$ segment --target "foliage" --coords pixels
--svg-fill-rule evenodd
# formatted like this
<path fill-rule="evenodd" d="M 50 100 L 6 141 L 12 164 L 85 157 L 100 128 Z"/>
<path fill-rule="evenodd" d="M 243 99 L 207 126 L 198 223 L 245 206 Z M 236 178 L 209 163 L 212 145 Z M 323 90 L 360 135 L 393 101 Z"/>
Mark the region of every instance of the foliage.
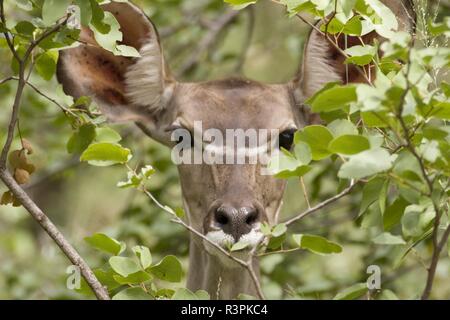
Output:
<path fill-rule="evenodd" d="M 306 102 L 325 122 L 307 126 L 296 133 L 293 150 L 285 150 L 271 163 L 278 178 L 290 180 L 283 216 L 291 215 L 314 201 L 320 203 L 355 181 L 361 185 L 338 208 L 303 220 L 297 225 L 263 225 L 262 230 L 269 239 L 267 247 L 260 249 L 263 287 L 269 298 L 316 298 L 355 299 L 366 295 L 379 298 L 416 298 L 421 294 L 427 275 L 420 265 L 433 254 L 434 242 L 449 225 L 448 212 L 450 189 L 450 132 L 447 124 L 450 119 L 448 72 L 450 53 L 447 44 L 449 32 L 448 8 L 440 8 L 438 17 L 431 16 L 419 5 L 418 39 L 394 30 L 397 23 L 394 14 L 377 0 L 327 1 L 281 0 L 271 4 L 261 0 L 224 0 L 236 9 L 257 10 L 258 19 L 279 14 L 274 8 L 286 10 L 289 17 L 308 14 L 322 21 L 333 15 L 320 29 L 332 36 L 362 36 L 373 30 L 388 41 L 355 46 L 345 50 L 347 65 L 357 66 L 366 78 L 376 78 L 372 85 L 329 83 Z M 17 182 L 26 187 L 32 177 L 30 190 L 36 200 L 70 235 L 73 230 L 75 244 L 97 267 L 94 272 L 115 299 L 209 299 L 205 291 L 191 292 L 184 287 L 187 253 L 187 232 L 170 223 L 167 212 L 183 217 L 180 199 L 175 170 L 166 149 L 141 138 L 142 133 L 131 131 L 124 126 L 110 126 L 87 96 L 76 101 L 66 96 L 56 83 L 55 72 L 59 49 L 75 45 L 80 34 L 78 22 L 92 28 L 99 45 L 117 55 L 139 56 L 133 48 L 118 44 L 123 37 L 114 16 L 102 11 L 98 1 L 23 0 L 15 2 L 5 0 L 7 23 L 0 23 L 0 31 L 12 34 L 15 51 L 22 58 L 31 43 L 66 19 L 52 35 L 39 43 L 32 54 L 29 81 L 47 93 L 27 87 L 20 117 L 20 136 L 15 136 L 14 149 L 9 155 L 9 164 Z M 0 297 L 77 298 L 81 296 L 64 288 L 66 261 L 54 251 L 46 252 L 36 240 L 42 233 L 28 224 L 22 209 L 2 206 L 0 216 L 0 260 L 8 262 L 0 266 Z M 287 72 L 277 77 L 288 79 L 294 72 L 293 56 L 298 53 L 305 34 L 288 34 L 289 26 L 299 25 L 297 20 L 279 17 L 270 41 L 280 43 L 283 66 L 259 75 L 260 63 L 272 59 L 262 41 L 269 37 L 263 22 L 251 45 L 243 71 L 262 80 L 270 79 L 277 69 Z M 236 47 L 247 27 L 240 19 L 223 38 L 224 43 L 181 76 L 192 81 L 233 71 L 242 49 Z M 202 1 L 194 5 L 182 0 L 160 1 L 138 1 L 157 24 L 168 28 L 182 21 L 182 15 L 196 17 L 200 11 L 204 19 L 214 19 L 224 8 L 222 1 Z M 179 50 L 196 42 L 208 31 L 192 25 L 192 30 L 169 35 L 165 44 L 175 70 L 183 70 L 182 60 L 189 56 L 189 50 Z M 370 264 L 381 265 L 386 272 L 400 275 L 379 292 L 367 292 L 365 267 Z M 16 77 L 21 71 L 4 37 L 0 41 L 1 78 Z M 9 120 L 9 109 L 15 93 L 16 79 L 0 83 L 1 104 L 5 111 L 0 118 L 4 129 Z M 168 203 L 164 210 L 147 202 L 145 195 L 136 191 L 148 191 L 162 203 Z M 6 189 L 0 202 L 18 207 L 21 203 Z M 437 298 L 448 297 L 450 289 L 444 282 L 435 284 Z M 308 186 L 308 202 L 300 198 L 299 178 Z M 47 267 L 28 269 L 28 264 L 38 260 Z M 448 255 L 440 260 L 448 279 Z M 244 250 L 245 244 L 237 243 L 228 250 Z M 90 294 L 84 281 L 79 293 Z M 53 284 L 39 290 L 44 281 Z M 402 279 L 403 270 L 413 271 Z M 126 170 L 126 180 L 117 182 Z M 28 270 L 18 274 L 19 266 Z M 86 164 L 104 167 L 91 169 Z M 371 64 L 374 74 L 367 73 Z M 61 270 L 57 275 L 48 270 Z M 55 114 L 55 106 L 63 111 Z M 118 191 L 110 191 L 116 183 Z"/>

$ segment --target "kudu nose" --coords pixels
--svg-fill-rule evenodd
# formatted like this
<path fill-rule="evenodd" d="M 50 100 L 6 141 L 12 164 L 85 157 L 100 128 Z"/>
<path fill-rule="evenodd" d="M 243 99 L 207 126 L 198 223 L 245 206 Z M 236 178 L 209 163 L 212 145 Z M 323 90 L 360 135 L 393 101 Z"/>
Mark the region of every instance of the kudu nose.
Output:
<path fill-rule="evenodd" d="M 231 206 L 226 206 L 222 205 L 215 210 L 214 215 L 214 221 L 216 225 L 222 229 L 225 233 L 229 234 L 233 237 L 236 242 L 239 241 L 240 237 L 245 234 L 249 233 L 254 227 L 256 223 L 260 221 L 260 213 L 256 208 L 252 207 L 247 207 L 235 208 Z"/>

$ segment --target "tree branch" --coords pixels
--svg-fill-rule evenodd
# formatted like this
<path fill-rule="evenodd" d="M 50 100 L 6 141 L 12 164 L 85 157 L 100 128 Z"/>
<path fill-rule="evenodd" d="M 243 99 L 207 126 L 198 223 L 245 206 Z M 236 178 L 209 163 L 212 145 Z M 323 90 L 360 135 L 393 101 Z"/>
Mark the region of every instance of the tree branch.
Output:
<path fill-rule="evenodd" d="M 285 221 L 284 224 L 287 226 L 313 213 L 314 212 L 319 210 L 329 205 L 330 204 L 335 202 L 341 198 L 349 194 L 358 183 L 358 181 L 354 181 L 352 180 L 349 186 L 338 194 L 320 203 L 313 207 L 312 207 L 305 211 Z"/>
<path fill-rule="evenodd" d="M 79 254 L 65 238 L 64 236 L 52 222 L 24 191 L 6 169 L 0 169 L 0 178 L 9 189 L 31 215 L 54 241 L 73 264 L 79 268 L 82 275 L 98 299 L 104 300 L 108 300 L 110 299 L 107 291 L 97 279 L 91 269 Z"/>
<path fill-rule="evenodd" d="M 59 30 L 61 26 L 67 23 L 68 15 L 51 28 L 47 30 L 36 39 L 31 42 L 22 59 L 17 54 L 13 45 L 10 41 L 7 32 L 5 36 L 11 51 L 18 61 L 19 65 L 18 79 L 18 83 L 12 109 L 12 111 L 7 133 L 7 138 L 0 156 L 0 178 L 12 193 L 21 203 L 24 207 L 56 243 L 71 262 L 79 268 L 83 277 L 91 288 L 98 299 L 105 300 L 110 299 L 107 291 L 97 279 L 92 271 L 83 259 L 78 253 L 70 244 L 63 235 L 52 222 L 20 186 L 11 175 L 7 169 L 7 157 L 14 137 L 15 127 L 18 122 L 21 100 L 24 88 L 27 84 L 27 79 L 25 74 L 27 61 L 32 54 L 34 49 L 38 46 L 40 42 Z M 3 24 L 6 26 L 3 5 L 3 0 L 0 0 L 0 18 Z M 36 90 L 35 86 L 31 86 Z"/>

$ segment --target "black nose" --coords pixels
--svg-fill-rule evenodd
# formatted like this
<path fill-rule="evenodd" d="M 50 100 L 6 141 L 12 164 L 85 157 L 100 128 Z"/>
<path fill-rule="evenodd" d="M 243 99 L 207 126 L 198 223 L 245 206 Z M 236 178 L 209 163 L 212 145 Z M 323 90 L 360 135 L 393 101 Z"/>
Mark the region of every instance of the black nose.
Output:
<path fill-rule="evenodd" d="M 249 233 L 253 229 L 255 225 L 259 220 L 260 215 L 258 209 L 251 207 L 246 207 L 236 208 L 229 206 L 222 205 L 215 210 L 214 215 L 214 222 L 216 226 L 222 229 L 225 233 L 229 234 L 233 237 L 235 241 L 239 241 L 239 238 L 243 235 Z"/>

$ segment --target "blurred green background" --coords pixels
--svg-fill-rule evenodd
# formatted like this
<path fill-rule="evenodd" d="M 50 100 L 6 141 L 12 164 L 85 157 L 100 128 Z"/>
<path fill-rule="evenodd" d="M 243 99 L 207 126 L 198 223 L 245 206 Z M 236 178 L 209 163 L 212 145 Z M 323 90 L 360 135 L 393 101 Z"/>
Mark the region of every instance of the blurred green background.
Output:
<path fill-rule="evenodd" d="M 135 190 L 122 190 L 114 185 L 127 174 L 122 167 L 93 168 L 68 155 L 65 144 L 72 132 L 66 118 L 57 107 L 27 88 L 24 96 L 20 118 L 22 134 L 34 144 L 35 152 L 30 158 L 37 166 L 37 172 L 26 189 L 37 203 L 60 228 L 91 266 L 99 266 L 106 258 L 87 246 L 83 238 L 101 231 L 130 244 L 142 244 L 150 247 L 155 260 L 167 254 L 174 254 L 182 260 L 185 272 L 187 270 L 188 234 L 184 229 L 170 222 L 166 215 Z M 310 29 L 297 19 L 287 17 L 282 7 L 265 1 L 240 12 L 237 19 L 225 28 L 207 50 L 198 56 L 198 63 L 188 68 L 185 62 L 197 54 L 197 46 L 208 31 L 208 25 L 229 9 L 221 0 L 147 0 L 134 2 L 143 8 L 159 29 L 167 61 L 180 80 L 196 81 L 221 78 L 232 75 L 241 75 L 264 82 L 281 82 L 290 80 L 298 70 L 303 45 Z M 358 189 L 352 196 L 342 199 L 339 203 L 314 214 L 295 225 L 292 231 L 322 235 L 341 244 L 345 250 L 339 255 L 320 256 L 304 251 L 281 255 L 272 255 L 261 259 L 262 281 L 266 297 L 274 299 L 322 299 L 331 298 L 342 289 L 367 279 L 366 267 L 373 264 L 380 265 L 382 273 L 382 289 L 389 289 L 402 299 L 413 299 L 419 296 L 425 283 L 426 271 L 423 264 L 429 257 L 431 250 L 427 243 L 420 244 L 397 269 L 393 267 L 400 254 L 397 247 L 375 245 L 370 240 L 374 235 L 370 227 L 370 221 L 357 221 L 361 195 Z M 0 299 L 37 299 L 86 298 L 66 288 L 66 269 L 70 264 L 51 240 L 38 226 L 24 209 L 0 206 Z M 173 207 L 182 205 L 176 167 L 170 162 L 170 151 L 147 137 L 136 127 L 131 124 L 114 125 L 124 138 L 121 144 L 133 150 L 135 163 L 152 164 L 158 171 L 148 188 L 163 202 Z M 339 186 L 336 177 L 336 166 L 330 161 L 324 161 L 316 166 L 304 179 L 312 202 L 317 202 L 335 194 Z M 448 255 L 439 262 L 432 298 L 450 298 L 450 261 Z M 15 87 L 14 81 L 0 86 L 0 142 L 4 140 Z M 298 180 L 292 180 L 286 193 L 282 219 L 306 208 Z M 47 82 L 33 75 L 30 81 L 61 103 L 72 103 L 63 94 L 55 79 Z M 10 52 L 0 48 L 0 79 L 11 75 Z M 13 1 L 6 1 L 7 17 L 11 20 L 24 19 L 25 12 L 17 9 Z M 448 15 L 448 6 L 444 3 L 438 10 L 439 17 Z M 377 298 L 393 298 L 389 291 L 383 291 Z M 6 188 L 0 184 L 0 193 Z"/>

